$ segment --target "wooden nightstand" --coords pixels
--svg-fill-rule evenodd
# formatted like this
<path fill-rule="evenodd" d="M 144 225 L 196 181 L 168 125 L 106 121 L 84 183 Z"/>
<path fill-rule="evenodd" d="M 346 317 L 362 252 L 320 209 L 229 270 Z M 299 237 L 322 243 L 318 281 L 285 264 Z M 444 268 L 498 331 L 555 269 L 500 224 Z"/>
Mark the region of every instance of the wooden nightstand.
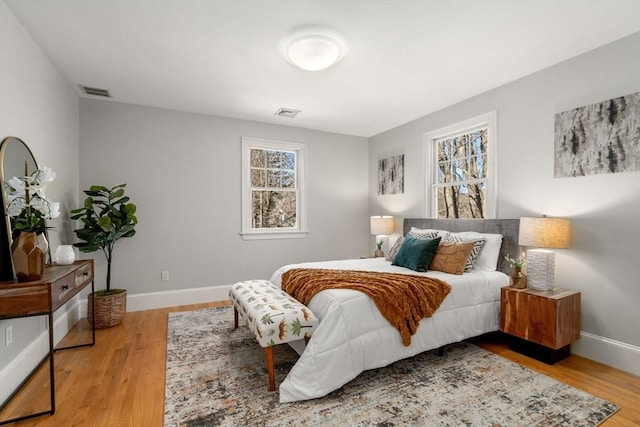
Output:
<path fill-rule="evenodd" d="M 509 335 L 511 349 L 526 354 L 550 364 L 554 363 L 570 355 L 570 344 L 580 338 L 580 293 L 573 291 L 556 288 L 551 291 L 540 291 L 532 289 L 519 289 L 511 287 L 502 287 L 501 292 L 501 309 L 500 330 Z"/>

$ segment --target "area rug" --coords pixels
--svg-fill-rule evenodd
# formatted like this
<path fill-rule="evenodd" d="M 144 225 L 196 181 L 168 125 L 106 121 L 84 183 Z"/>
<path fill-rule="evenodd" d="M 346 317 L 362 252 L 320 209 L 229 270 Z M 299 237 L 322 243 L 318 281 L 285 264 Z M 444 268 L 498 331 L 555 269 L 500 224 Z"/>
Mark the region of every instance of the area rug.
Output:
<path fill-rule="evenodd" d="M 364 372 L 354 380 L 323 398 L 310 401 L 280 404 L 277 391 L 269 394 L 264 352 L 245 326 L 233 330 L 233 308 L 222 307 L 169 314 L 164 426 L 356 426 L 405 426 L 409 425 L 448 426 L 596 426 L 618 410 L 617 406 L 528 369 L 468 343 L 461 343 L 447 346 L 443 356 L 428 352 L 379 369 Z M 281 383 L 298 356 L 288 345 L 279 345 L 274 350 L 277 385 Z"/>

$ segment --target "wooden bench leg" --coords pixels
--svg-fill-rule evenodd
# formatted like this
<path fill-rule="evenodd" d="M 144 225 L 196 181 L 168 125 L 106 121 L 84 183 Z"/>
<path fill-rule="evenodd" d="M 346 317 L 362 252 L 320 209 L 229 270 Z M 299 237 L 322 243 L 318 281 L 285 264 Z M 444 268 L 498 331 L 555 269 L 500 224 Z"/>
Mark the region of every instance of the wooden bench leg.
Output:
<path fill-rule="evenodd" d="M 273 351 L 273 347 L 265 347 L 265 351 L 267 368 L 268 373 L 269 385 L 268 391 L 275 391 L 275 379 L 274 366 Z"/>
<path fill-rule="evenodd" d="M 238 327 L 238 318 L 239 314 L 237 310 L 234 305 L 234 329 L 237 329 Z"/>

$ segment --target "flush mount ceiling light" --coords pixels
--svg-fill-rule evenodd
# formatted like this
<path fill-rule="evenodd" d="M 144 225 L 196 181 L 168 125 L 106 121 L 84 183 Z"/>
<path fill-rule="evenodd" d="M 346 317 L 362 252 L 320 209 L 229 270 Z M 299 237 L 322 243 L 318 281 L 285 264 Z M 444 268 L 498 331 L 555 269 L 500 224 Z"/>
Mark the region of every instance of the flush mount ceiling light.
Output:
<path fill-rule="evenodd" d="M 316 71 L 323 70 L 339 62 L 343 57 L 346 50 L 344 41 L 341 35 L 333 29 L 315 26 L 306 26 L 298 29 L 285 39 L 282 45 L 283 53 L 286 59 L 291 63 L 302 69 L 309 71 Z"/>

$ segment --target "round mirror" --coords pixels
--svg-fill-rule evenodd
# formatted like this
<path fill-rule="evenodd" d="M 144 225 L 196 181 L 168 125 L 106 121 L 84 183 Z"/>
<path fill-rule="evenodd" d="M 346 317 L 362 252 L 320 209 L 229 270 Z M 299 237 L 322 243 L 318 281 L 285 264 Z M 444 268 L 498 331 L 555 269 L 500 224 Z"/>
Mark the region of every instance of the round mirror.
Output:
<path fill-rule="evenodd" d="M 30 149 L 21 139 L 14 137 L 7 137 L 2 142 L 0 146 L 0 188 L 2 209 L 4 216 L 4 221 L 0 227 L 0 280 L 14 280 L 15 277 L 11 255 L 12 234 L 10 218 L 7 214 L 7 198 L 5 182 L 15 176 L 20 177 L 25 175 L 25 160 L 27 163 L 27 170 L 32 171 L 38 168 L 37 163 Z"/>

